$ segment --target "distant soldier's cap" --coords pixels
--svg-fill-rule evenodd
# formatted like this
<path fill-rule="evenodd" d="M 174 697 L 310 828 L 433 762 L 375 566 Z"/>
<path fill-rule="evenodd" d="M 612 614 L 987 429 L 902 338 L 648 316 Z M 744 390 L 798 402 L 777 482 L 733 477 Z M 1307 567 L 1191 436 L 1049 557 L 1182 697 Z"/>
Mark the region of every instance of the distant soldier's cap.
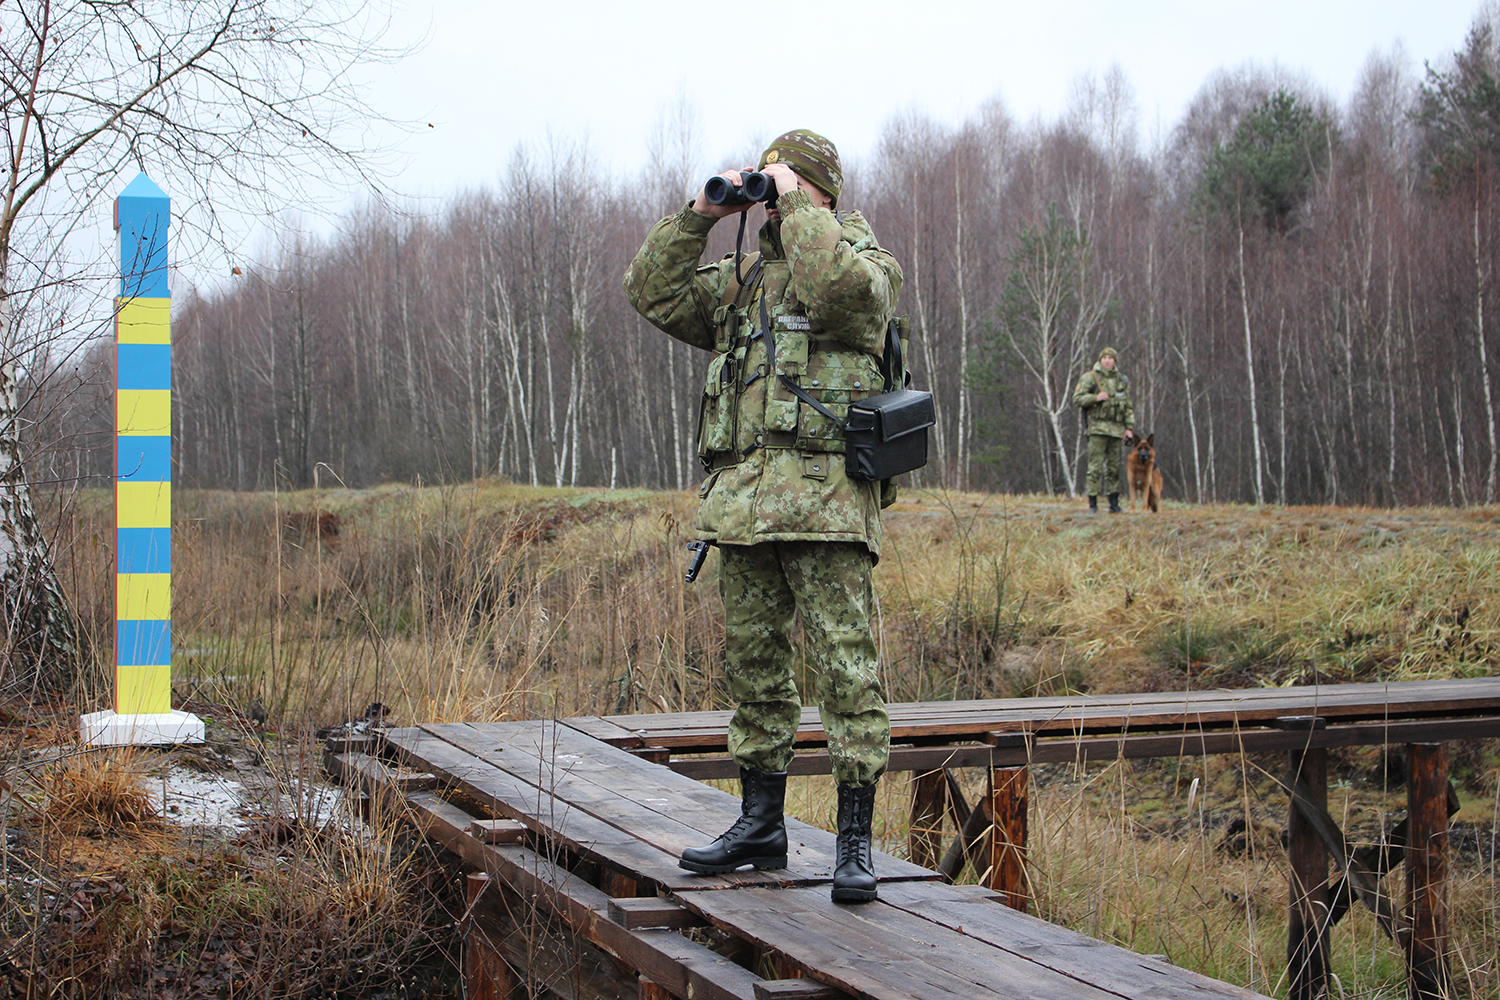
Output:
<path fill-rule="evenodd" d="M 1116 351 L 1113 347 L 1106 346 L 1102 350 L 1100 356 L 1100 361 L 1106 356 L 1114 358 L 1118 361 L 1118 355 Z"/>
<path fill-rule="evenodd" d="M 787 164 L 800 176 L 806 179 L 832 198 L 837 199 L 842 188 L 843 178 L 839 156 L 835 145 L 823 136 L 805 129 L 791 130 L 775 139 L 767 148 L 760 159 L 759 168 L 764 168 L 767 164 L 779 162 Z"/>

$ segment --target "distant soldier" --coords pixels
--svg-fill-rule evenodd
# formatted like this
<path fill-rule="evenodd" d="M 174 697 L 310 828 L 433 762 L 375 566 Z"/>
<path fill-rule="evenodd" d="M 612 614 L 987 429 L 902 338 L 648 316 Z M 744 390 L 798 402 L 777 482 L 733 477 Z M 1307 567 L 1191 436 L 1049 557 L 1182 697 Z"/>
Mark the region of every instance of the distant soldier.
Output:
<path fill-rule="evenodd" d="M 1129 442 L 1133 438 L 1134 411 L 1127 377 L 1117 370 L 1117 352 L 1111 347 L 1105 347 L 1093 369 L 1082 376 L 1075 392 L 1074 403 L 1086 413 L 1088 425 L 1089 459 L 1086 485 L 1090 513 L 1097 513 L 1097 499 L 1101 491 L 1108 495 L 1110 513 L 1121 513 L 1120 497 L 1121 441 Z"/>
<path fill-rule="evenodd" d="M 654 225 L 624 277 L 625 293 L 639 312 L 671 337 L 712 352 L 703 397 L 698 452 L 707 472 L 694 533 L 718 546 L 720 591 L 725 606 L 727 681 L 738 706 L 729 727 L 729 750 L 741 770 L 742 816 L 712 844 L 684 851 L 680 865 L 691 872 L 713 874 L 745 867 L 784 869 L 788 850 L 783 814 L 786 777 L 801 710 L 790 637 L 795 617 L 800 619 L 810 660 L 817 667 L 820 707 L 838 791 L 838 842 L 832 896 L 838 902 L 865 902 L 878 896 L 871 858 L 871 823 L 877 781 L 889 762 L 889 727 L 870 622 L 873 601 L 871 575 L 881 541 L 879 484 L 850 480 L 845 473 L 842 427 L 799 400 L 786 385 L 799 385 L 841 419 L 851 402 L 884 390 L 879 363 L 903 271 L 858 212 L 835 214 L 843 178 L 836 147 L 817 133 L 798 129 L 780 136 L 764 151 L 758 168 L 775 182 L 775 197 L 759 235 L 759 257 L 699 265 L 711 226 L 751 204 L 710 204 L 704 189 L 682 210 Z M 740 188 L 741 172 L 732 170 L 720 175 Z"/>

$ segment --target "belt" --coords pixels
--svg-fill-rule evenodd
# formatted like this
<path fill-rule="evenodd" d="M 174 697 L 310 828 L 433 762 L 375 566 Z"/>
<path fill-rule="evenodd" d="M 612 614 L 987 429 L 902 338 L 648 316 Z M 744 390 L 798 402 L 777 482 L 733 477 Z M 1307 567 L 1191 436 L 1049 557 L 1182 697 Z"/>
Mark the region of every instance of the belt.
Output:
<path fill-rule="evenodd" d="M 774 432 L 766 431 L 756 435 L 756 442 L 743 453 L 731 451 L 725 452 L 715 452 L 704 461 L 707 471 L 714 471 L 738 464 L 755 451 L 763 447 L 789 449 L 797 447 L 798 435 L 794 432 Z"/>

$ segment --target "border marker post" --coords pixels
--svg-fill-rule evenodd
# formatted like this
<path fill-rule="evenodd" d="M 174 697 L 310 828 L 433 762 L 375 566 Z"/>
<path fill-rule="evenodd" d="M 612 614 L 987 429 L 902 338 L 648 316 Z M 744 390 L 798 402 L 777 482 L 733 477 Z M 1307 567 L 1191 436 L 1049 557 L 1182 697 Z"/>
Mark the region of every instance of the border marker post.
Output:
<path fill-rule="evenodd" d="M 113 709 L 84 715 L 79 722 L 82 741 L 89 745 L 141 745 L 204 742 L 205 726 L 196 716 L 171 709 L 171 356 L 168 263 L 169 197 L 142 172 L 116 197 L 113 222 L 119 237 L 121 284 L 115 307 L 116 350 L 115 475 L 115 676 Z"/>

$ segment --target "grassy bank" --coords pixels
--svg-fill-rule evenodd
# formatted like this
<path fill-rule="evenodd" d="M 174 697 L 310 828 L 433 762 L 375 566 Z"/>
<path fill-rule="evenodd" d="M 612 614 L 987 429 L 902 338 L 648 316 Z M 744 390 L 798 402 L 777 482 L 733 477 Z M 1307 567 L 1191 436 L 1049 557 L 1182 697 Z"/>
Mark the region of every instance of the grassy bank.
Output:
<path fill-rule="evenodd" d="M 274 718 L 299 722 L 327 718 L 379 699 L 404 719 L 494 718 L 724 707 L 715 559 L 695 586 L 681 582 L 694 498 L 678 493 L 533 489 L 486 482 L 454 488 L 390 487 L 271 495 L 182 491 L 176 497 L 174 675 L 180 694 L 243 707 L 258 697 Z M 888 515 L 884 557 L 876 570 L 885 679 L 891 700 L 929 700 L 1072 690 L 1106 691 L 1487 675 L 1500 663 L 1500 509 L 1394 511 L 1223 507 L 1170 508 L 1161 516 L 1088 517 L 1079 505 L 1047 498 L 909 492 Z M 87 497 L 70 513 L 63 544 L 66 577 L 98 648 L 107 655 L 111 605 L 108 517 L 102 498 Z"/>

